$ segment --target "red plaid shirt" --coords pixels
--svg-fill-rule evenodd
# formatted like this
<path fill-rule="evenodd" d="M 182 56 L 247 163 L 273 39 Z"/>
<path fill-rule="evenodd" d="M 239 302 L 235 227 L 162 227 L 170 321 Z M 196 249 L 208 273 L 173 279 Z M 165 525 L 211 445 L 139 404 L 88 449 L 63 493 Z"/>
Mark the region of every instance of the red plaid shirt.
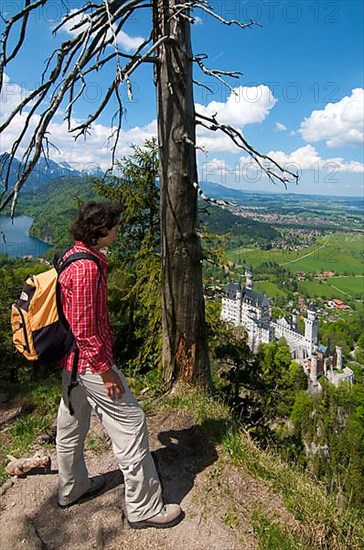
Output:
<path fill-rule="evenodd" d="M 96 256 L 98 264 L 91 260 L 84 259 L 75 261 L 62 272 L 59 278 L 61 290 L 61 299 L 64 313 L 74 336 L 79 350 L 78 373 L 85 373 L 86 367 L 90 367 L 91 371 L 100 373 L 110 368 L 114 363 L 112 348 L 114 343 L 114 337 L 109 323 L 106 298 L 107 294 L 107 259 L 103 253 L 77 240 L 74 246 L 64 254 L 64 260 L 71 254 L 78 252 L 88 252 Z M 74 352 L 70 351 L 61 361 L 61 366 L 68 371 L 72 371 Z"/>

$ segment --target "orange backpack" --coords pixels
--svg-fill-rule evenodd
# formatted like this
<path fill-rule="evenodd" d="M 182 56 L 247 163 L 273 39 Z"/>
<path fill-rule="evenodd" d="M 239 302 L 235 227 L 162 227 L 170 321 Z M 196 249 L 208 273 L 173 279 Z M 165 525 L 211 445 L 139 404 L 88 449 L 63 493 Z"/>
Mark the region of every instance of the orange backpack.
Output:
<path fill-rule="evenodd" d="M 71 348 L 75 346 L 74 338 L 63 312 L 62 308 L 58 278 L 61 272 L 69 266 L 72 262 L 83 259 L 91 260 L 98 264 L 98 260 L 92 253 L 73 253 L 65 260 L 57 263 L 55 267 L 46 272 L 28 277 L 18 300 L 12 305 L 11 314 L 11 322 L 14 346 L 25 358 L 31 361 L 50 362 L 56 361 L 64 357 Z"/>

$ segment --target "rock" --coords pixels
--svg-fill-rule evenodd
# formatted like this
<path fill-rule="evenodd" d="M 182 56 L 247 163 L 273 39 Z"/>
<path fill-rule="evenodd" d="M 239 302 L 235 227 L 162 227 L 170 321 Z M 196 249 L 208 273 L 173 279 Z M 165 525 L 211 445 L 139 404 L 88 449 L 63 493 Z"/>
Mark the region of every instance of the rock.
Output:
<path fill-rule="evenodd" d="M 19 416 L 22 412 L 24 407 L 20 406 L 14 406 L 16 407 L 12 407 L 9 409 L 0 410 L 0 425 L 4 424 L 14 419 Z"/>
<path fill-rule="evenodd" d="M 7 465 L 5 470 L 8 475 L 13 476 L 21 476 L 28 473 L 45 473 L 50 471 L 51 467 L 51 459 L 48 454 L 41 450 L 36 452 L 32 457 L 25 457 L 18 459 L 13 458 L 15 457 L 9 457 L 10 461 Z"/>
<path fill-rule="evenodd" d="M 57 427 L 56 423 L 51 426 L 51 428 L 42 434 L 37 438 L 37 443 L 42 444 L 50 444 L 54 445 L 56 443 Z"/>
<path fill-rule="evenodd" d="M 0 488 L 0 496 L 3 496 L 8 489 L 14 484 L 14 481 L 11 479 L 9 479 L 3 483 Z"/>
<path fill-rule="evenodd" d="M 92 546 L 97 550 L 104 550 L 103 528 L 100 520 L 96 525 L 95 540 L 95 544 Z"/>
<path fill-rule="evenodd" d="M 17 550 L 21 549 L 28 550 L 45 550 L 45 546 L 43 542 L 40 538 L 33 523 L 29 517 L 20 518 L 14 519 L 7 524 L 7 530 L 6 535 L 2 536 L 0 540 L 0 550 Z"/>

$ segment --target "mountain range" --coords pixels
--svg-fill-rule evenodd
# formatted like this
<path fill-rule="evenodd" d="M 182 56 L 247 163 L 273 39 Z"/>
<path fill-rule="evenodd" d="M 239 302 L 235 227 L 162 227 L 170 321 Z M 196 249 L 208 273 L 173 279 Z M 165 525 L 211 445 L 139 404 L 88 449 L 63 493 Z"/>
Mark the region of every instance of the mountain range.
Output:
<path fill-rule="evenodd" d="M 312 210 L 314 203 L 319 204 L 321 208 L 332 210 L 343 208 L 362 213 L 363 205 L 363 197 L 356 197 L 309 195 L 294 193 L 282 190 L 282 194 L 276 191 L 271 193 L 251 190 L 241 190 L 230 188 L 224 185 L 208 181 L 204 181 L 199 183 L 203 192 L 209 197 L 219 200 L 223 200 L 243 206 L 257 206 L 271 210 L 286 210 L 293 212 L 298 207 L 306 206 Z M 24 185 L 23 192 L 29 192 L 33 193 L 48 186 L 46 184 L 54 180 L 76 177 L 81 178 L 88 176 L 102 177 L 104 173 L 100 166 L 92 163 L 84 165 L 78 169 L 65 161 L 58 163 L 52 160 L 40 159 Z M 18 176 L 22 171 L 22 163 L 15 158 L 11 164 L 8 184 L 10 188 L 16 183 Z M 4 179 L 9 161 L 9 154 L 5 153 L 0 156 L 0 184 L 4 185 Z"/>
<path fill-rule="evenodd" d="M 80 170 L 76 169 L 66 161 L 58 163 L 52 160 L 42 158 L 37 163 L 23 186 L 23 191 L 35 191 L 40 188 L 50 181 L 64 177 L 102 176 L 104 173 L 100 166 L 92 164 L 86 166 Z M 22 163 L 17 159 L 13 159 L 10 168 L 8 186 L 12 187 L 16 182 L 23 169 Z M 0 181 L 4 186 L 5 175 L 9 165 L 9 154 L 5 153 L 0 156 Z"/>

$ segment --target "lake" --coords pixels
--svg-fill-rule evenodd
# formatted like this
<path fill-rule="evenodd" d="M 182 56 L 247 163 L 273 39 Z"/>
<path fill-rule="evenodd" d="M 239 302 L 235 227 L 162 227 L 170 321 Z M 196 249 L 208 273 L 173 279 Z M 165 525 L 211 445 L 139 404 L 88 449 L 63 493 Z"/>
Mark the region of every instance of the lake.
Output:
<path fill-rule="evenodd" d="M 14 257 L 21 257 L 30 255 L 34 257 L 40 257 L 48 250 L 49 245 L 35 238 L 30 237 L 28 233 L 33 220 L 33 218 L 28 216 L 15 216 L 13 222 L 9 217 L 0 217 L 0 254 L 7 255 Z"/>

